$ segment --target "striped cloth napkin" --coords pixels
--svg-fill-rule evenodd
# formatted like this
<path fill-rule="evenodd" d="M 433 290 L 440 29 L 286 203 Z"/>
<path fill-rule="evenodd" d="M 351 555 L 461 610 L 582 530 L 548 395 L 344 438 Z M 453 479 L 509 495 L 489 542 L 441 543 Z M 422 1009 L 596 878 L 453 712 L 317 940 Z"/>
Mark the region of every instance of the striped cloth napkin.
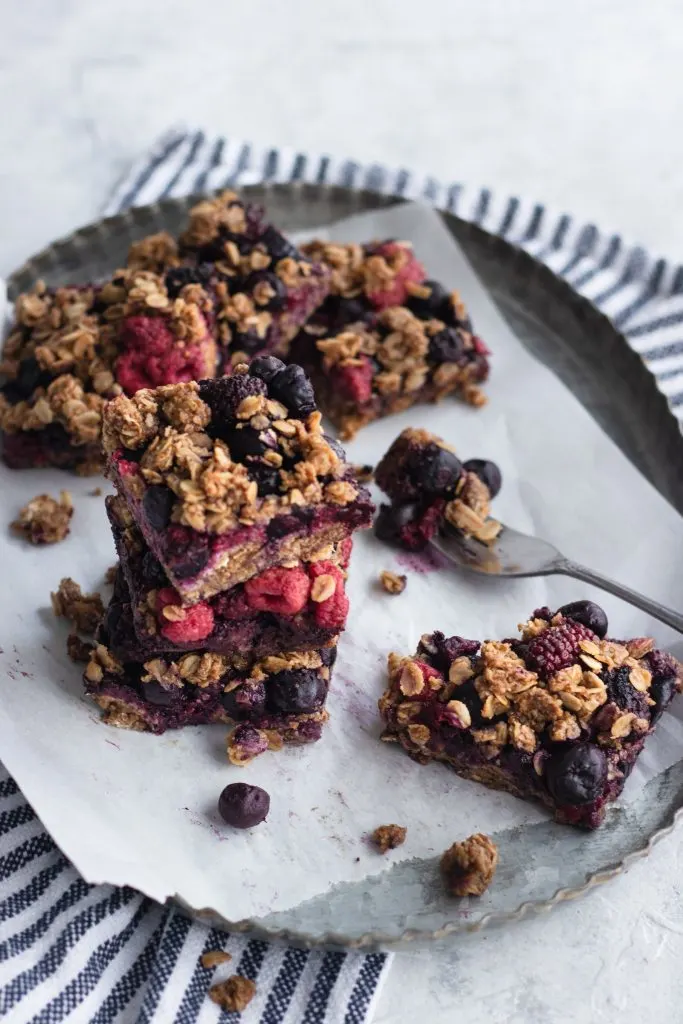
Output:
<path fill-rule="evenodd" d="M 0 766 L 0 1018 L 10 1024 L 74 1022 L 78 1024 L 200 1024 L 241 1019 L 245 1024 L 360 1024 L 369 1021 L 391 958 L 383 954 L 364 955 L 286 949 L 205 928 L 129 889 L 87 885 L 52 842 L 13 781 Z M 542 205 L 402 170 L 286 150 L 258 148 L 242 141 L 179 130 L 164 136 L 117 185 L 103 212 L 110 215 L 130 206 L 237 183 L 302 181 L 343 185 L 426 201 L 472 221 L 533 253 L 610 316 L 654 374 L 674 413 L 683 421 L 683 268 L 564 214 L 552 212 Z M 222 1012 L 206 996 L 209 985 L 235 971 L 255 980 L 258 994 L 241 1016 Z M 232 962 L 213 971 L 201 966 L 200 956 L 211 949 L 231 952 Z"/>

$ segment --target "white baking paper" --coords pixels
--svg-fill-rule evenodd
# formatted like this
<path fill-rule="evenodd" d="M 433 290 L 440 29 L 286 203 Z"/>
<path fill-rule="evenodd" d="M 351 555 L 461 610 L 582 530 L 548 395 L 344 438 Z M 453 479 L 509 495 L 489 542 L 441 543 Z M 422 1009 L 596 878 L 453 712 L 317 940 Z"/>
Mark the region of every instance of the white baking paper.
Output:
<path fill-rule="evenodd" d="M 564 578 L 505 581 L 459 575 L 433 558 L 400 556 L 367 534 L 356 539 L 349 583 L 351 614 L 342 642 L 329 701 L 331 720 L 319 744 L 262 756 L 243 770 L 227 764 L 224 726 L 187 729 L 161 737 L 106 728 L 81 693 L 80 670 L 65 655 L 66 630 L 50 613 L 49 593 L 65 574 L 96 590 L 115 555 L 101 498 L 89 494 L 99 481 L 73 479 L 54 471 L 13 472 L 0 468 L 3 519 L 7 525 L 24 502 L 39 492 L 71 488 L 76 507 L 70 539 L 51 548 L 35 549 L 4 532 L 0 542 L 2 577 L 0 632 L 0 755 L 54 838 L 88 881 L 131 885 L 160 901 L 177 893 L 194 908 L 210 907 L 234 921 L 289 908 L 340 883 L 384 871 L 389 863 L 370 849 L 363 836 L 382 823 L 406 824 L 409 838 L 390 860 L 435 855 L 460 836 L 543 819 L 545 811 L 459 779 L 440 765 L 417 766 L 397 746 L 380 744 L 376 702 L 383 688 L 387 652 L 413 652 L 421 632 L 437 629 L 476 638 L 509 636 L 536 606 L 591 596 L 607 607 L 612 636 L 654 635 L 681 655 L 681 639 L 633 608 Z M 563 385 L 527 352 L 507 326 L 436 214 L 424 207 L 406 206 L 337 223 L 327 234 L 345 241 L 392 237 L 411 239 L 431 275 L 461 290 L 478 330 L 493 350 L 489 405 L 478 411 L 450 399 L 437 407 L 421 406 L 366 428 L 348 448 L 352 462 L 375 464 L 399 431 L 408 425 L 428 427 L 454 444 L 462 457 L 490 457 L 502 467 L 504 485 L 493 512 L 505 522 L 553 541 L 568 555 L 674 606 L 682 602 L 683 532 L 680 517 L 628 462 Z M 215 807 L 222 787 L 239 779 L 262 785 L 272 796 L 268 822 L 250 832 L 239 833 L 222 825 Z M 678 760 L 683 742 L 683 699 L 675 715 L 667 714 L 627 785 L 623 799 L 630 800 L 645 780 Z M 382 568 L 408 572 L 408 585 L 401 597 L 385 595 L 376 582 Z"/>

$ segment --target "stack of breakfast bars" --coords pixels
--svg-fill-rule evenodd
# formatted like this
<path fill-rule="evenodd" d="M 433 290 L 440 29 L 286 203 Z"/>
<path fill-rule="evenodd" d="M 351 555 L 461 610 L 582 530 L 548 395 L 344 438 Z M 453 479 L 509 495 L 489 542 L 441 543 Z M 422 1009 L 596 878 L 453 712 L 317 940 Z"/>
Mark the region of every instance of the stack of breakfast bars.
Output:
<path fill-rule="evenodd" d="M 348 608 L 345 583 L 354 530 L 371 525 L 372 507 L 368 492 L 358 483 L 339 445 L 323 433 L 311 385 L 302 369 L 263 355 L 223 378 L 161 386 L 113 399 L 103 410 L 103 443 L 116 494 L 106 502 L 119 559 L 114 593 L 85 673 L 86 687 L 111 724 L 158 733 L 184 725 L 219 721 L 235 724 L 227 745 L 231 762 L 242 765 L 268 748 L 317 740 L 327 716 L 325 705 L 340 632 L 344 629 Z"/>

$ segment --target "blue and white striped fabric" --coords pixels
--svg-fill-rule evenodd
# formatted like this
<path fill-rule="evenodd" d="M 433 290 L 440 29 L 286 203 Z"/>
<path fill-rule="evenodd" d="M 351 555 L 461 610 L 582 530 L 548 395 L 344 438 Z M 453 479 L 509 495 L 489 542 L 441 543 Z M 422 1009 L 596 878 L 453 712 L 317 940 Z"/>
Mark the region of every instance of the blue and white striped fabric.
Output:
<path fill-rule="evenodd" d="M 141 160 L 118 186 L 104 210 L 108 215 L 130 205 L 141 205 L 162 197 L 177 196 L 234 183 L 283 182 L 297 181 L 336 184 L 417 199 L 456 214 L 521 247 L 542 261 L 609 316 L 653 373 L 679 421 L 683 424 L 683 265 L 653 255 L 614 234 L 603 233 L 595 226 L 528 200 L 494 194 L 491 190 L 458 183 L 443 184 L 430 176 L 406 170 L 290 150 L 257 147 L 243 140 L 211 136 L 201 131 L 176 130 L 163 137 L 151 153 Z"/>
<path fill-rule="evenodd" d="M 11 778 L 0 768 L 0 1019 L 11 1024 L 129 1024 L 188 1024 L 243 1020 L 244 1024 L 362 1024 L 369 1020 L 391 958 L 381 954 L 361 955 L 286 949 L 205 928 L 129 889 L 87 885 L 51 841 Z M 105 215 L 167 197 L 240 183 L 304 181 L 345 185 L 426 201 L 472 221 L 522 247 L 543 261 L 611 317 L 656 377 L 675 414 L 683 421 L 683 269 L 565 214 L 553 213 L 542 205 L 456 183 L 448 185 L 410 171 L 285 150 L 260 149 L 242 141 L 177 130 L 164 137 L 121 181 L 105 206 Z M 242 1016 L 221 1012 L 206 996 L 209 985 L 235 971 L 256 980 L 257 995 Z M 232 953 L 232 961 L 213 972 L 200 966 L 201 953 L 216 948 Z"/>

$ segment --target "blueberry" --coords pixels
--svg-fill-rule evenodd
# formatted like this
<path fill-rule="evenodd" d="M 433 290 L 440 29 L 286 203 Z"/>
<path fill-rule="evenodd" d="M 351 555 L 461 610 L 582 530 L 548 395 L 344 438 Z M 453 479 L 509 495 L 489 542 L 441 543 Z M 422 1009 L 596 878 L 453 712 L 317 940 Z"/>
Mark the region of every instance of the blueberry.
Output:
<path fill-rule="evenodd" d="M 417 503 L 407 503 L 399 505 L 381 505 L 374 526 L 374 532 L 378 539 L 391 543 L 399 540 L 403 529 L 417 518 L 419 507 Z"/>
<path fill-rule="evenodd" d="M 314 390 L 311 382 L 302 367 L 295 364 L 290 364 L 270 381 L 270 392 L 273 397 L 284 404 L 295 417 L 304 417 L 316 410 L 316 404 Z"/>
<path fill-rule="evenodd" d="M 276 263 L 282 259 L 287 258 L 300 259 L 300 255 L 296 247 L 290 242 L 279 232 L 274 227 L 269 225 L 260 235 L 259 242 L 264 245 L 268 253 Z"/>
<path fill-rule="evenodd" d="M 211 556 L 211 545 L 209 536 L 205 534 L 200 534 L 181 526 L 172 526 L 169 530 L 167 537 L 167 556 L 171 562 L 173 575 L 181 579 L 185 579 L 195 576 L 205 568 Z"/>
<path fill-rule="evenodd" d="M 154 530 L 161 531 L 167 527 L 171 518 L 171 513 L 175 499 L 174 493 L 167 487 L 163 485 L 150 485 L 145 492 L 143 500 L 143 508 L 149 524 Z"/>
<path fill-rule="evenodd" d="M 165 281 L 166 288 L 170 298 L 175 299 L 184 286 L 191 284 L 198 284 L 204 287 L 208 285 L 215 272 L 212 263 L 201 263 L 194 266 L 183 266 L 173 268 L 166 272 Z"/>
<path fill-rule="evenodd" d="M 160 589 L 169 586 L 168 578 L 163 568 L 151 551 L 147 550 L 144 555 L 142 561 L 142 573 L 145 583 L 149 584 L 152 588 Z"/>
<path fill-rule="evenodd" d="M 432 497 L 444 496 L 454 488 L 462 473 L 462 464 L 454 453 L 435 444 L 424 446 L 408 468 L 413 481 L 423 494 Z"/>
<path fill-rule="evenodd" d="M 434 667 L 446 675 L 452 662 L 462 656 L 471 657 L 478 653 L 480 645 L 478 641 L 469 640 L 458 636 L 454 636 L 446 638 L 442 632 L 436 630 L 428 640 L 429 647 L 434 649 L 432 656 Z M 427 651 L 428 648 L 421 648 Z"/>
<path fill-rule="evenodd" d="M 430 337 L 428 356 L 430 361 L 437 364 L 457 362 L 465 351 L 463 339 L 455 328 L 447 327 Z"/>
<path fill-rule="evenodd" d="M 249 329 L 247 332 L 241 332 L 235 331 L 232 338 L 231 348 L 235 351 L 241 351 L 250 356 L 254 355 L 263 349 L 266 344 L 266 338 L 262 337 L 255 329 Z"/>
<path fill-rule="evenodd" d="M 337 333 L 349 324 L 364 320 L 369 310 L 369 303 L 361 297 L 357 298 L 348 298 L 341 296 L 328 296 L 320 311 L 321 316 L 331 334 Z"/>
<path fill-rule="evenodd" d="M 591 601 L 584 600 L 570 603 L 561 607 L 558 612 L 564 616 L 582 624 L 593 631 L 599 638 L 604 638 L 608 629 L 608 622 L 606 614 L 600 606 Z"/>
<path fill-rule="evenodd" d="M 645 695 L 636 690 L 630 682 L 630 669 L 625 666 L 607 673 L 605 677 L 605 683 L 609 700 L 617 704 L 623 711 L 632 712 L 641 718 L 648 719 L 649 715 L 648 706 Z"/>
<path fill-rule="evenodd" d="M 15 403 L 29 398 L 38 387 L 46 387 L 53 378 L 41 368 L 35 358 L 30 357 L 21 361 L 17 376 L 6 384 L 3 391 L 9 401 Z"/>
<path fill-rule="evenodd" d="M 649 690 L 649 695 L 655 702 L 655 706 L 650 709 L 650 719 L 652 724 L 658 721 L 664 711 L 676 693 L 676 687 L 677 679 L 675 675 L 658 677 L 654 679 Z"/>
<path fill-rule="evenodd" d="M 154 680 L 142 684 L 141 691 L 143 698 L 149 703 L 155 706 L 162 707 L 169 707 L 176 703 L 181 692 L 180 688 L 165 688 L 161 684 Z"/>
<path fill-rule="evenodd" d="M 220 815 L 227 824 L 240 829 L 252 828 L 265 820 L 270 808 L 270 798 L 268 793 L 260 787 L 243 783 L 233 783 L 224 788 L 219 798 L 218 807 Z"/>
<path fill-rule="evenodd" d="M 222 439 L 227 443 L 233 461 L 242 462 L 249 456 L 259 456 L 264 454 L 268 447 L 261 439 L 257 430 L 247 426 L 221 432 Z"/>
<path fill-rule="evenodd" d="M 278 469 L 259 463 L 250 463 L 248 467 L 250 477 L 257 481 L 258 495 L 262 497 L 281 493 L 281 481 Z"/>
<path fill-rule="evenodd" d="M 250 375 L 258 377 L 268 385 L 281 373 L 286 369 L 285 364 L 279 359 L 273 356 L 259 356 L 251 362 L 249 369 Z"/>
<path fill-rule="evenodd" d="M 441 318 L 440 313 L 442 307 L 448 300 L 448 294 L 446 290 L 439 282 L 432 280 L 425 280 L 421 286 L 430 289 L 430 294 L 425 297 L 410 294 L 405 305 L 418 317 L 425 320 L 437 318 Z"/>
<path fill-rule="evenodd" d="M 282 309 L 285 304 L 287 296 L 287 290 L 282 280 L 273 272 L 266 270 L 259 270 L 250 274 L 245 281 L 244 290 L 252 293 L 257 308 L 270 311 L 276 311 Z"/>
<path fill-rule="evenodd" d="M 225 711 L 233 718 L 237 720 L 244 720 L 263 714 L 266 695 L 263 682 L 248 684 L 243 684 L 229 691 L 225 691 L 221 694 L 220 701 Z"/>
<path fill-rule="evenodd" d="M 276 540 L 293 533 L 299 532 L 308 525 L 309 525 L 315 514 L 313 508 L 309 507 L 298 507 L 290 514 L 277 516 L 266 525 L 266 533 L 268 540 Z"/>
<path fill-rule="evenodd" d="M 324 433 L 324 439 L 332 449 L 341 461 L 346 461 L 346 452 L 338 440 Z"/>
<path fill-rule="evenodd" d="M 270 677 L 266 683 L 266 697 L 269 710 L 284 714 L 298 714 L 311 712 L 321 707 L 324 702 L 327 691 L 327 684 L 315 670 L 304 669 L 282 671 Z"/>
<path fill-rule="evenodd" d="M 551 794 L 559 805 L 581 805 L 593 803 L 602 793 L 607 777 L 607 762 L 604 752 L 598 747 L 589 743 L 581 743 L 560 754 L 551 755 L 546 764 L 546 779 Z"/>
<path fill-rule="evenodd" d="M 500 491 L 502 484 L 502 475 L 500 470 L 496 464 L 490 460 L 472 459 L 464 463 L 463 468 L 468 471 L 473 473 L 488 487 L 491 497 L 494 498 Z"/>
<path fill-rule="evenodd" d="M 336 661 L 337 655 L 337 649 L 335 645 L 330 647 L 327 647 L 320 650 L 320 655 L 323 665 L 329 668 L 333 667 Z"/>

